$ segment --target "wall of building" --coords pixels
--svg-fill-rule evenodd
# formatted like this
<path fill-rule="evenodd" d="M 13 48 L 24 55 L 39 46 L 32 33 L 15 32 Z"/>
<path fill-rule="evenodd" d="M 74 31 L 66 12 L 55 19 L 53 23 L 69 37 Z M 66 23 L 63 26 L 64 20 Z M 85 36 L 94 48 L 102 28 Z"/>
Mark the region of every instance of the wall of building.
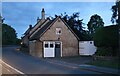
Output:
<path fill-rule="evenodd" d="M 27 45 L 28 47 L 29 43 L 28 36 L 27 34 L 22 40 L 23 44 Z"/>
<path fill-rule="evenodd" d="M 42 57 L 43 51 L 43 43 L 39 41 L 36 41 L 35 46 L 35 53 L 37 57 Z"/>
<path fill-rule="evenodd" d="M 35 56 L 36 56 L 35 51 L 35 41 L 29 41 L 29 51 L 30 55 Z"/>
<path fill-rule="evenodd" d="M 40 39 L 42 41 L 61 41 L 62 43 L 62 56 L 72 56 L 79 55 L 79 48 L 78 50 L 79 46 L 79 43 L 77 39 L 74 35 L 62 21 L 63 20 L 59 19 L 46 31 Z M 62 31 L 61 35 L 56 35 L 56 28 L 61 28 L 62 30 Z"/>
<path fill-rule="evenodd" d="M 30 41 L 29 44 L 30 54 L 33 56 L 42 57 L 43 51 L 43 46 L 42 42 L 38 41 Z"/>
<path fill-rule="evenodd" d="M 79 54 L 82 55 L 93 55 L 96 51 L 96 47 L 94 46 L 94 42 L 92 41 L 80 41 L 79 44 Z"/>

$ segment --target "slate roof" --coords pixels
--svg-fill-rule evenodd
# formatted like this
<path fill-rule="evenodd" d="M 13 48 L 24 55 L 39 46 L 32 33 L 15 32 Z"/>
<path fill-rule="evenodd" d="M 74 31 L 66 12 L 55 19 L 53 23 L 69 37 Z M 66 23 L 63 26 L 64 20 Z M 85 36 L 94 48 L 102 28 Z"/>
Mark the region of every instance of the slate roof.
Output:
<path fill-rule="evenodd" d="M 32 32 L 29 36 L 29 37 L 39 28 L 49 19 L 46 19 L 41 25 Z M 37 23 L 33 28 L 39 23 L 38 21 Z"/>
<path fill-rule="evenodd" d="M 50 25 L 55 19 L 54 19 L 50 21 L 46 24 L 38 31 L 29 39 L 31 40 L 35 40 L 39 39 L 39 38 L 42 34 Z"/>
<path fill-rule="evenodd" d="M 50 21 L 46 24 L 39 30 L 30 38 L 30 42 L 32 40 L 36 40 L 40 38 L 41 37 L 43 33 L 47 31 L 48 27 L 52 26 L 52 22 L 53 23 L 57 20 L 58 16 L 57 18 L 54 18 L 54 19 Z M 63 22 L 69 29 L 74 35 L 79 41 L 79 38 L 68 25 L 63 19 L 59 17 L 60 18 Z"/>

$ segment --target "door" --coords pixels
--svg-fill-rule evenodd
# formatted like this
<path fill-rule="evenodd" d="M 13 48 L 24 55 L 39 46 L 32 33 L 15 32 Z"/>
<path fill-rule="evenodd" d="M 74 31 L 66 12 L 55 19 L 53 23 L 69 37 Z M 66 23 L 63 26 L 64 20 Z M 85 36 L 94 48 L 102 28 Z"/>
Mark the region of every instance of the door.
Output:
<path fill-rule="evenodd" d="M 55 54 L 54 56 L 55 53 L 54 54 L 55 51 L 55 42 L 44 42 L 44 57 L 55 57 Z"/>
<path fill-rule="evenodd" d="M 59 42 L 55 42 L 55 57 L 61 57 L 61 43 Z"/>

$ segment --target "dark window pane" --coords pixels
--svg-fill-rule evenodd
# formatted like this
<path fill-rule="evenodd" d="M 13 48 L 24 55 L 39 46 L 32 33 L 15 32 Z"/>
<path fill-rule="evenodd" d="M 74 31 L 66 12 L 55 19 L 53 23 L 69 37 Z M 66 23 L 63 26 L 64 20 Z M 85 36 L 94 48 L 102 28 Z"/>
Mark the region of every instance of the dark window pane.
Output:
<path fill-rule="evenodd" d="M 45 48 L 48 48 L 48 44 L 45 44 Z"/>
<path fill-rule="evenodd" d="M 61 30 L 59 30 L 59 34 L 61 34 Z"/>
<path fill-rule="evenodd" d="M 60 44 L 55 44 L 55 48 L 60 48 Z"/>
<path fill-rule="evenodd" d="M 50 48 L 53 48 L 53 44 L 50 44 Z"/>

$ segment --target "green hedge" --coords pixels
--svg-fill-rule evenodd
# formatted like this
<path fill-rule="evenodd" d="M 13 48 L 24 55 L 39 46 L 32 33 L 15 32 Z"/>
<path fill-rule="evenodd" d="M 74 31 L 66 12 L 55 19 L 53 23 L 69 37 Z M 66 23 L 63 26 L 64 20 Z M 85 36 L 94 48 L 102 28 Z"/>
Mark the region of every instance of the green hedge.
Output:
<path fill-rule="evenodd" d="M 118 32 L 118 25 L 113 25 L 104 27 L 98 29 L 94 35 L 93 39 L 94 41 L 95 46 L 99 47 L 98 48 L 96 54 L 101 55 L 112 55 L 110 54 L 115 55 L 116 55 L 118 50 L 119 42 L 118 44 L 119 40 L 119 39 L 118 35 L 119 37 Z"/>
<path fill-rule="evenodd" d="M 98 47 L 97 50 L 96 55 L 101 56 L 112 56 L 112 52 L 113 52 L 111 48 L 112 47 Z"/>

